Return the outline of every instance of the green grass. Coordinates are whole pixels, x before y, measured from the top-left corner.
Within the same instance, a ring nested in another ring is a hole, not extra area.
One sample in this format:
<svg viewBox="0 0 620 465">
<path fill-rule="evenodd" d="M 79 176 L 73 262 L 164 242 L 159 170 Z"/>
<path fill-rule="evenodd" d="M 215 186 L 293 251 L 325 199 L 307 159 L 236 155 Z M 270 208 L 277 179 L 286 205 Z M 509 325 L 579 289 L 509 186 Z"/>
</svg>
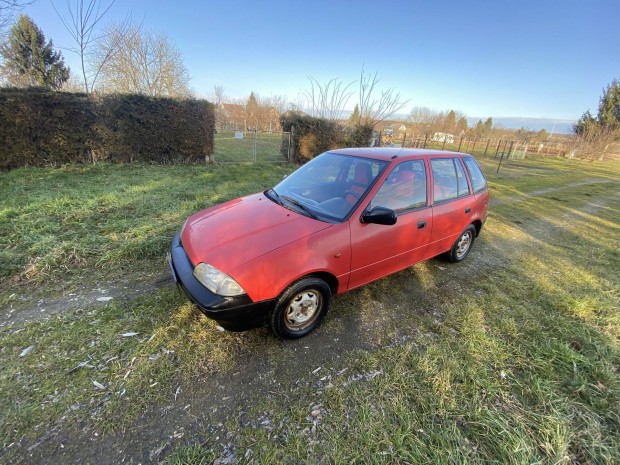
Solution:
<svg viewBox="0 0 620 465">
<path fill-rule="evenodd" d="M 307 338 L 302 345 L 274 340 L 265 329 L 241 334 L 220 332 L 171 288 L 101 308 L 85 308 L 48 320 L 0 329 L 0 445 L 29 444 L 50 428 L 117 431 L 132 423 L 144 410 L 172 402 L 178 389 L 191 393 L 197 380 L 213 374 L 243 371 L 247 354 L 263 353 L 279 375 L 276 394 L 257 393 L 243 424 L 231 415 L 216 435 L 211 432 L 184 438 L 187 447 L 172 448 L 166 462 L 177 465 L 210 463 L 230 453 L 241 463 L 620 463 L 620 197 L 620 166 L 612 164 L 556 160 L 509 161 L 495 176 L 496 159 L 480 160 L 490 183 L 493 201 L 488 222 L 467 262 L 453 267 L 435 259 L 336 298 L 333 310 L 320 331 L 324 338 Z M 259 165 L 212 167 L 101 166 L 40 170 L 25 169 L 1 174 L 2 253 L 17 257 L 17 264 L 3 265 L 5 293 L 15 281 L 45 290 L 65 287 L 64 280 L 136 272 L 145 266 L 159 266 L 172 234 L 190 212 L 224 199 L 264 189 L 291 168 Z M 342 337 L 341 357 L 322 362 L 318 375 L 298 351 L 305 345 L 318 352 L 330 349 L 315 344 Z M 347 342 L 367 338 L 375 349 L 344 351 Z M 347 322 L 358 321 L 359 333 L 351 334 Z M 7 449 L 17 459 L 21 454 L 15 446 Z M 226 448 L 214 436 L 230 438 Z M 21 358 L 23 349 L 35 345 L 31 352 Z M 31 262 L 47 264 L 30 270 Z M 97 390 L 93 380 L 106 386 Z"/>
<path fill-rule="evenodd" d="M 242 195 L 260 191 L 275 184 L 292 169 L 288 166 L 266 165 L 197 166 L 117 165 L 102 164 L 93 166 L 69 166 L 57 169 L 20 169 L 0 174 L 0 305 L 7 303 L 6 296 L 13 294 L 15 283 L 58 285 L 62 290 L 71 289 L 71 284 L 85 280 L 95 281 L 116 277 L 124 273 L 139 273 L 159 266 L 173 235 L 190 213 Z"/>
<path fill-rule="evenodd" d="M 223 163 L 234 162 L 232 163 L 245 162 L 282 163 L 288 161 L 281 154 L 281 148 L 283 143 L 288 143 L 288 134 L 278 133 L 248 132 L 222 131 L 218 131 L 215 136 L 215 145 L 213 157 L 218 162 Z M 242 134 L 243 138 L 237 138 L 235 134 Z"/>
</svg>

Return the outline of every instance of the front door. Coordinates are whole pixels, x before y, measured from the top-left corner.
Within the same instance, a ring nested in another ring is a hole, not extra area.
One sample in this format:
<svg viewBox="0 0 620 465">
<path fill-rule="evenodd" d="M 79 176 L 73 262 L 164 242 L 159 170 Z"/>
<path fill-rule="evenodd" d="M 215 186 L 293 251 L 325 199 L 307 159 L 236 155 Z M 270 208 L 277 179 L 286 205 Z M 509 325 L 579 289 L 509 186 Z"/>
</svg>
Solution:
<svg viewBox="0 0 620 465">
<path fill-rule="evenodd" d="M 423 259 L 431 235 L 433 218 L 431 209 L 428 205 L 427 191 L 428 177 L 423 159 L 404 162 L 395 166 L 369 204 L 366 211 L 378 206 L 390 208 L 397 213 L 397 221 L 395 225 L 361 224 L 359 217 L 351 216 L 350 223 L 352 256 L 349 289 L 360 286 L 369 282 L 405 268 Z"/>
</svg>

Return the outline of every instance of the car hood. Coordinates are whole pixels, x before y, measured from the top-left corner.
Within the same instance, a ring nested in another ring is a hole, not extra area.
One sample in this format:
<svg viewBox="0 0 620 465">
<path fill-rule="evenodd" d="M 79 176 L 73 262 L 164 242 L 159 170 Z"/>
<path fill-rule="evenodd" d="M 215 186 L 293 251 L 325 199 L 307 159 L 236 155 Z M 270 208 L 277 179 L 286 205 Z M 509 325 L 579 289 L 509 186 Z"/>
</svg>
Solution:
<svg viewBox="0 0 620 465">
<path fill-rule="evenodd" d="M 182 244 L 191 262 L 195 265 L 201 262 L 207 263 L 226 273 L 228 273 L 247 262 L 278 248 L 321 230 L 328 228 L 332 225 L 302 215 L 278 205 L 261 194 L 255 194 L 249 196 L 229 201 L 190 216 L 181 235 Z"/>
</svg>

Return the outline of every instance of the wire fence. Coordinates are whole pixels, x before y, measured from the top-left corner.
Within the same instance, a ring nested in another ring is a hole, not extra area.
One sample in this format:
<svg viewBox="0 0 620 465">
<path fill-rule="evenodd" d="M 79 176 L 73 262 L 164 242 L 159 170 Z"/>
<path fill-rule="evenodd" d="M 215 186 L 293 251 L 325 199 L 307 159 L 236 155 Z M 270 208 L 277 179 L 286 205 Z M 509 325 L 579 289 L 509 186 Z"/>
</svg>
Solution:
<svg viewBox="0 0 620 465">
<path fill-rule="evenodd" d="M 251 131 L 217 130 L 214 136 L 214 152 L 211 160 L 218 163 L 286 163 L 290 161 L 290 154 L 291 138 L 290 133 L 286 132 L 266 131 Z"/>
<path fill-rule="evenodd" d="M 547 141 L 527 141 L 499 138 L 445 137 L 440 141 L 427 135 L 417 136 L 404 133 L 394 136 L 384 136 L 381 132 L 375 140 L 375 145 L 414 148 L 424 148 L 469 153 L 473 155 L 497 157 L 502 153 L 509 158 L 524 158 L 528 156 L 570 157 L 572 153 L 570 145 L 565 142 Z"/>
<path fill-rule="evenodd" d="M 533 156 L 538 157 L 552 157 L 581 158 L 583 151 L 566 140 L 528 141 L 500 138 L 444 137 L 442 141 L 428 135 L 411 135 L 404 133 L 385 135 L 379 132 L 370 142 L 369 146 L 385 146 L 442 150 L 468 153 L 473 155 L 498 158 L 521 159 Z M 214 136 L 214 152 L 211 160 L 218 163 L 287 163 L 292 161 L 292 137 L 290 132 L 270 131 L 219 129 Z M 600 150 L 597 159 L 620 159 L 620 147 L 612 145 Z"/>
</svg>

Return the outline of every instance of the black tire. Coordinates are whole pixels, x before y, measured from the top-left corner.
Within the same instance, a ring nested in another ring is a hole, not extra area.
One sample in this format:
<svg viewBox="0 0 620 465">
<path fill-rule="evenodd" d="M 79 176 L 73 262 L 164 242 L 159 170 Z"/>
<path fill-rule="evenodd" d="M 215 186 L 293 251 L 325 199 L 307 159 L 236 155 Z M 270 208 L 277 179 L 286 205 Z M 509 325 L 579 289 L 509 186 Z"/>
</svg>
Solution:
<svg viewBox="0 0 620 465">
<path fill-rule="evenodd" d="M 275 336 L 285 339 L 293 339 L 300 338 L 308 334 L 318 326 L 328 312 L 331 299 L 331 289 L 325 281 L 314 277 L 306 277 L 292 284 L 282 293 L 268 317 L 269 325 Z"/>
<path fill-rule="evenodd" d="M 456 263 L 461 261 L 465 259 L 471 250 L 476 236 L 476 230 L 473 225 L 469 225 L 459 236 L 452 246 L 451 250 L 448 253 L 448 257 L 451 262 Z"/>
</svg>

